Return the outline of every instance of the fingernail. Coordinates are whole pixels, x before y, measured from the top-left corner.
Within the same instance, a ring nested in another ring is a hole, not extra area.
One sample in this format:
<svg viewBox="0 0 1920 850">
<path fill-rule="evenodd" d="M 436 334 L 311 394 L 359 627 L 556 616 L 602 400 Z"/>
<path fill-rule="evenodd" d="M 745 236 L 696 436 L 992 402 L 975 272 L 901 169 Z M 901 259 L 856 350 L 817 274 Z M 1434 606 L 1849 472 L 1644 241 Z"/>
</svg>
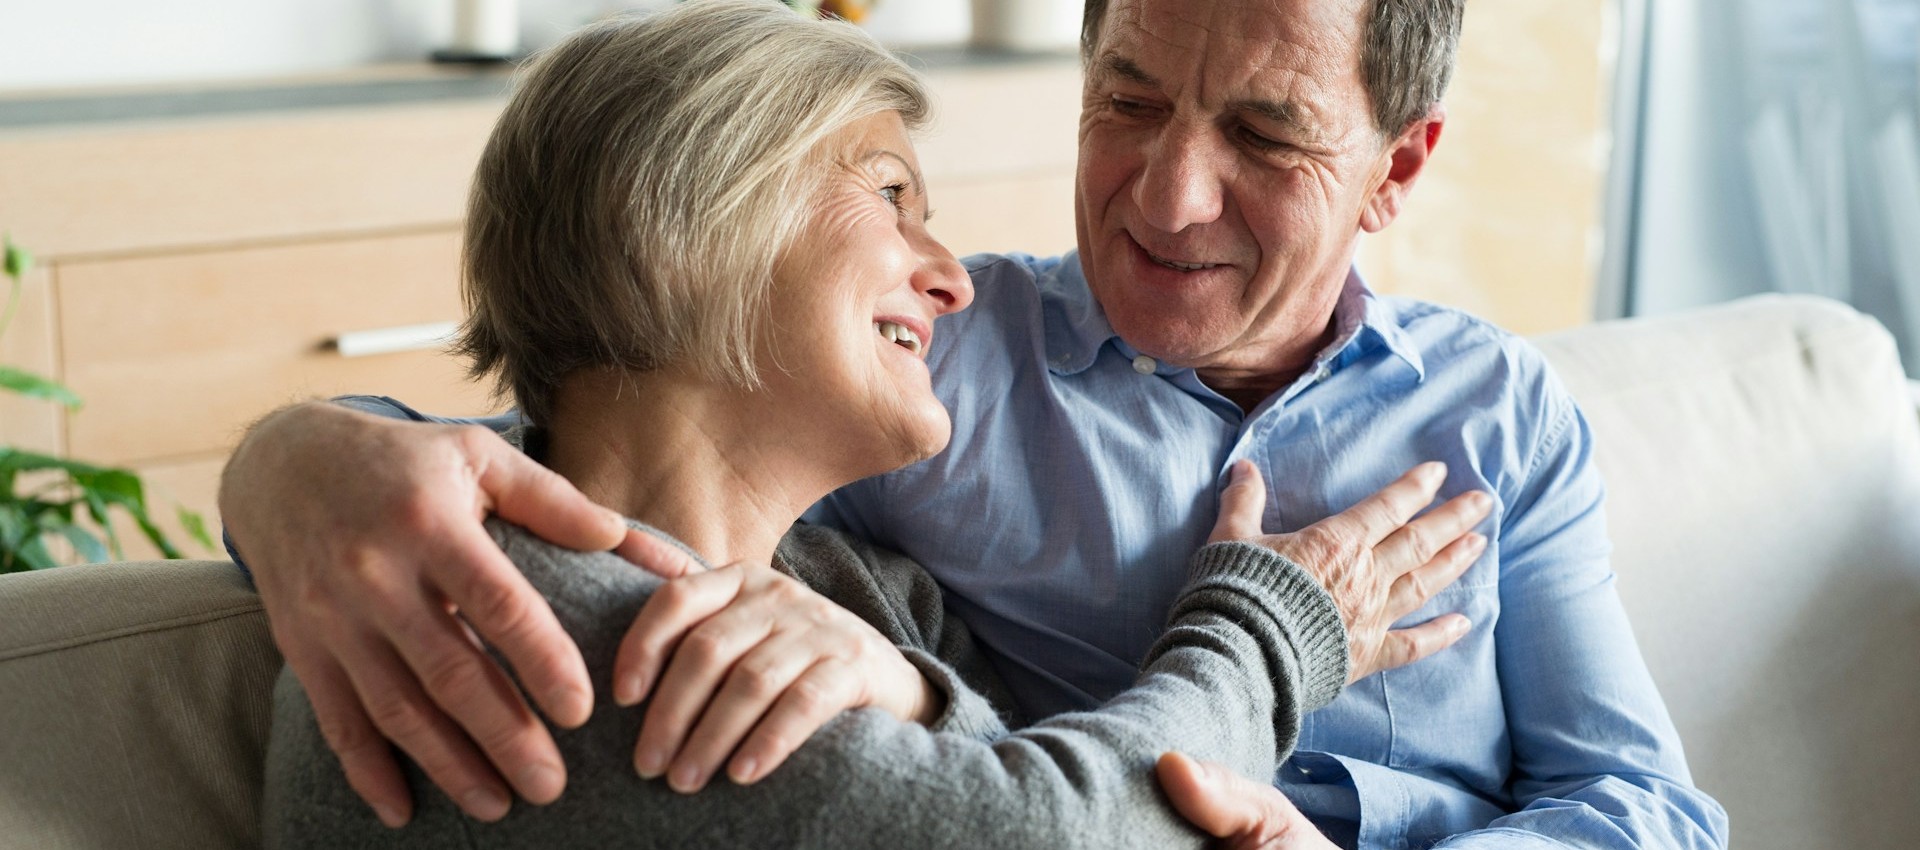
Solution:
<svg viewBox="0 0 1920 850">
<path fill-rule="evenodd" d="M 1469 536 L 1468 549 L 1476 555 L 1484 550 L 1488 544 L 1488 537 L 1478 533 L 1474 533 Z"/>
<path fill-rule="evenodd" d="M 660 777 L 664 771 L 667 755 L 664 751 L 656 749 L 647 749 L 640 752 L 635 761 L 636 772 L 643 779 L 651 780 Z"/>
<path fill-rule="evenodd" d="M 1443 479 L 1446 473 L 1447 467 L 1444 462 L 1433 461 L 1422 465 L 1420 475 L 1422 481 L 1429 484 L 1435 483 Z"/>
<path fill-rule="evenodd" d="M 519 776 L 518 788 L 523 796 L 531 802 L 542 805 L 557 799 L 564 789 L 565 780 L 562 772 L 551 765 L 545 764 L 536 764 L 524 770 Z"/>
<path fill-rule="evenodd" d="M 749 756 L 738 761 L 730 773 L 730 777 L 738 784 L 750 784 L 758 778 L 758 760 Z"/>
<path fill-rule="evenodd" d="M 1451 635 L 1456 637 L 1463 635 L 1469 631 L 1471 627 L 1471 621 L 1462 616 L 1452 621 L 1448 630 Z"/>
<path fill-rule="evenodd" d="M 703 778 L 702 773 L 696 765 L 684 764 L 674 769 L 669 779 L 669 784 L 675 791 L 685 794 L 692 793 L 700 788 Z"/>
<path fill-rule="evenodd" d="M 615 684 L 614 693 L 616 705 L 624 708 L 636 705 L 641 701 L 642 692 L 641 678 L 636 674 L 628 674 L 620 677 Z"/>
<path fill-rule="evenodd" d="M 1475 491 L 1469 494 L 1469 504 L 1472 509 L 1479 511 L 1483 511 L 1491 508 L 1492 502 L 1491 498 L 1487 493 L 1480 491 Z"/>
<path fill-rule="evenodd" d="M 374 806 L 376 816 L 388 828 L 396 829 L 404 826 L 406 821 L 399 810 L 387 805 L 382 804 Z"/>
<path fill-rule="evenodd" d="M 503 795 L 492 789 L 483 787 L 472 790 L 462 797 L 462 806 L 470 816 L 478 820 L 490 822 L 499 820 L 505 816 L 510 806 L 510 801 Z"/>
</svg>

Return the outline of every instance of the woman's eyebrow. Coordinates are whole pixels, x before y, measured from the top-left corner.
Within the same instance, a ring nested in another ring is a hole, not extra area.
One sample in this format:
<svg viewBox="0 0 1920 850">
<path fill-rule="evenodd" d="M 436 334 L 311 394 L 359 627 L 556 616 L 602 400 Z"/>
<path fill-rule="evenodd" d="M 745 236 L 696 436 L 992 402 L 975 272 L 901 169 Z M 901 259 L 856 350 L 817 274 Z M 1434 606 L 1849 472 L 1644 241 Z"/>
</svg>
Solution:
<svg viewBox="0 0 1920 850">
<path fill-rule="evenodd" d="M 883 149 L 878 149 L 868 153 L 863 159 L 864 162 L 871 162 L 876 159 L 885 157 L 895 159 L 908 172 L 916 190 L 924 193 L 924 180 L 918 171 L 901 155 L 891 150 Z"/>
</svg>

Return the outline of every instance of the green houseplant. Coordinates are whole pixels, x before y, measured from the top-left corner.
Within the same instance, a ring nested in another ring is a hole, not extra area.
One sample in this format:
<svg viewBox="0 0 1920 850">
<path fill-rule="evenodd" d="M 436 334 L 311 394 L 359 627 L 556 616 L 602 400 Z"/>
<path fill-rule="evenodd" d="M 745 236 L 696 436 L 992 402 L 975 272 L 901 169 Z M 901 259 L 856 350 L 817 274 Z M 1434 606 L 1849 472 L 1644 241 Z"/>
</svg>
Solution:
<svg viewBox="0 0 1920 850">
<path fill-rule="evenodd" d="M 114 510 L 125 512 L 166 558 L 184 557 L 149 515 L 142 480 L 129 470 L 100 466 L 0 445 L 0 574 L 53 567 L 62 563 L 50 541 L 64 541 L 77 558 L 92 563 L 125 556 L 109 517 Z M 0 363 L 0 392 L 15 394 L 78 410 L 82 400 L 63 384 Z M 18 305 L 31 257 L 8 238 L 0 238 L 9 291 L 0 315 L 0 338 L 4 335 Z M 180 507 L 179 518 L 187 533 L 210 551 L 213 547 L 201 516 Z"/>
</svg>

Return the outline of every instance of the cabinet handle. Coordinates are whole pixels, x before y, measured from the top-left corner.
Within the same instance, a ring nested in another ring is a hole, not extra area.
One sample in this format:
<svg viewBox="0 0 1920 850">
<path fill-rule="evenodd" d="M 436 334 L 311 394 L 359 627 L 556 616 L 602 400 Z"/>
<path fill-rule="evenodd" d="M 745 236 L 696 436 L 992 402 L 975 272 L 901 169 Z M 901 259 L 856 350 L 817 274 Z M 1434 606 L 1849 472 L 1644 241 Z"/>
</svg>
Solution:
<svg viewBox="0 0 1920 850">
<path fill-rule="evenodd" d="M 448 343 L 458 328 L 458 322 L 433 323 L 341 333 L 331 341 L 331 346 L 342 357 L 358 357 L 438 348 Z"/>
</svg>

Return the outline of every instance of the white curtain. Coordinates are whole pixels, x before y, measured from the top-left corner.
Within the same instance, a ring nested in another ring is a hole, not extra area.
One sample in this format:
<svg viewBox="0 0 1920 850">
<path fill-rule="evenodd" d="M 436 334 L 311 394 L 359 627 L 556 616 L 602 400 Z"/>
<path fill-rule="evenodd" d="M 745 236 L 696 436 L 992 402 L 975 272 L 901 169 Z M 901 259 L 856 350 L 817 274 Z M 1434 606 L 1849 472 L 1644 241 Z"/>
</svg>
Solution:
<svg viewBox="0 0 1920 850">
<path fill-rule="evenodd" d="M 1623 0 L 1623 108 L 1617 111 L 1616 169 L 1602 314 L 1656 314 L 1766 291 L 1813 293 L 1844 300 L 1876 316 L 1900 337 L 1911 375 L 1920 375 L 1920 6 L 1919 0 Z"/>
</svg>

